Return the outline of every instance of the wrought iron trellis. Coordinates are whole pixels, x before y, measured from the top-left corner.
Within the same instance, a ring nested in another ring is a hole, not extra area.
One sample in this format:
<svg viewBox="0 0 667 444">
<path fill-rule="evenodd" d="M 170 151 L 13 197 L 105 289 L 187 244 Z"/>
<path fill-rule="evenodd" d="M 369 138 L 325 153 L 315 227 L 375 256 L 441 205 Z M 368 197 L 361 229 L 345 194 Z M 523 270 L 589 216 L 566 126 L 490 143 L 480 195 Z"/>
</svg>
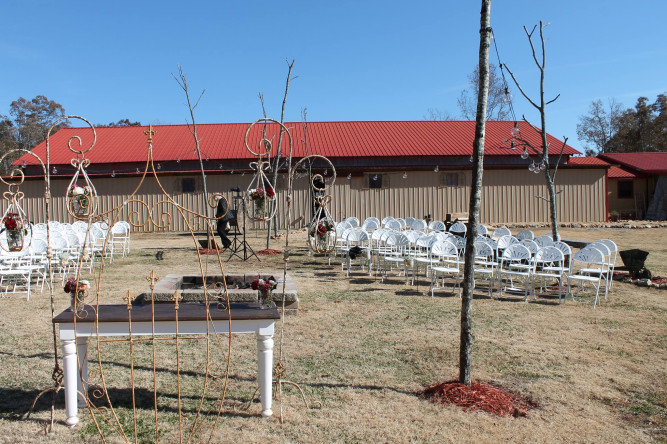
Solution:
<svg viewBox="0 0 667 444">
<path fill-rule="evenodd" d="M 226 311 L 230 330 L 229 301 L 220 251 L 216 251 L 216 259 L 221 279 L 210 287 L 204 284 L 204 290 L 207 324 L 205 335 L 183 335 L 178 333 L 178 314 L 175 318 L 177 332 L 174 337 L 132 337 L 131 325 L 132 295 L 129 290 L 124 298 L 128 314 L 129 336 L 125 338 L 102 339 L 99 335 L 99 324 L 95 321 L 96 349 L 87 353 L 96 361 L 85 385 L 90 389 L 79 393 L 84 400 L 98 433 L 105 441 L 110 432 L 126 442 L 138 441 L 137 422 L 137 409 L 135 397 L 135 376 L 134 349 L 141 341 L 149 341 L 153 348 L 152 366 L 154 409 L 154 435 L 157 442 L 160 437 L 160 423 L 158 413 L 155 349 L 157 341 L 173 341 L 176 355 L 178 434 L 180 442 L 201 439 L 207 424 L 209 441 L 222 411 L 228 383 L 232 335 L 228 335 L 224 348 L 211 320 L 211 312 L 215 310 Z M 65 119 L 80 119 L 88 125 L 92 132 L 92 143 L 83 149 L 81 136 L 73 136 L 68 141 L 68 148 L 76 155 L 72 162 L 76 171 L 67 188 L 67 209 L 71 216 L 88 223 L 83 242 L 79 249 L 72 306 L 75 332 L 78 320 L 90 316 L 97 319 L 103 287 L 104 268 L 107 258 L 101 253 L 93 292 L 81 291 L 84 252 L 94 254 L 90 233 L 92 225 L 101 223 L 110 229 L 126 213 L 129 223 L 135 227 L 146 227 L 149 223 L 159 228 L 167 228 L 173 222 L 169 211 L 160 210 L 160 206 L 171 206 L 187 226 L 197 254 L 199 269 L 204 283 L 209 273 L 208 262 L 204 263 L 194 231 L 197 221 L 203 221 L 209 234 L 213 234 L 212 223 L 221 218 L 212 218 L 182 206 L 166 192 L 157 175 L 153 161 L 153 137 L 156 133 L 151 126 L 147 131 L 147 159 L 143 173 L 134 191 L 118 206 L 98 212 L 95 186 L 85 171 L 91 162 L 84 156 L 94 147 L 96 140 L 95 128 L 85 119 L 77 116 L 68 116 L 58 121 L 48 130 L 46 141 L 46 164 L 31 152 L 26 152 L 36 157 L 44 172 L 46 220 L 50 220 L 50 202 L 52 191 L 50 185 L 50 139 L 53 128 Z M 105 375 L 101 344 L 124 342 L 128 344 L 133 417 L 131 431 L 123 423 L 109 396 L 109 388 Z M 181 394 L 180 355 L 180 341 L 201 341 L 205 350 L 204 381 L 201 396 L 195 414 L 186 415 L 182 410 Z M 54 325 L 52 330 L 54 354 L 53 386 L 40 393 L 34 402 L 31 411 L 40 397 L 50 392 L 53 396 L 49 429 L 53 429 L 55 396 L 63 387 L 63 371 L 60 365 L 57 333 Z M 52 321 L 55 316 L 55 292 L 51 230 L 47 227 L 47 257 Z M 148 178 L 154 179 L 162 193 L 162 198 L 151 205 L 138 198 L 138 192 Z M 155 283 L 159 278 L 153 270 L 148 277 L 152 305 Z M 207 204 L 214 209 L 218 199 L 226 199 L 218 193 L 209 196 Z M 107 251 L 112 233 L 109 229 L 100 251 Z M 10 189 L 10 196 L 18 196 L 15 185 L 2 180 Z M 77 356 L 78 369 L 82 369 L 88 356 Z M 180 298 L 176 293 L 172 299 L 177 314 Z M 223 358 L 217 361 L 212 358 L 215 348 Z M 20 169 L 15 169 L 11 177 L 18 175 L 23 179 Z M 140 209 L 129 210 L 133 205 Z"/>
<path fill-rule="evenodd" d="M 123 298 L 128 314 L 129 334 L 127 338 L 104 339 L 100 337 L 99 324 L 94 322 L 96 348 L 86 356 L 77 356 L 77 366 L 80 371 L 92 354 L 93 366 L 87 381 L 81 381 L 81 385 L 88 388 L 78 394 L 84 399 L 94 425 L 103 440 L 111 434 L 127 442 L 138 442 L 137 417 L 137 405 L 135 397 L 135 346 L 148 340 L 152 346 L 153 403 L 154 437 L 157 442 L 160 438 L 160 426 L 157 394 L 155 346 L 158 341 L 173 342 L 176 355 L 178 434 L 180 443 L 201 439 L 207 426 L 209 442 L 219 421 L 228 385 L 232 338 L 231 333 L 225 346 L 218 340 L 210 314 L 214 310 L 226 311 L 231 329 L 230 305 L 220 251 L 216 251 L 215 266 L 220 272 L 221 280 L 210 287 L 203 285 L 207 318 L 207 333 L 203 335 L 179 335 L 178 330 L 178 314 L 175 318 L 177 332 L 174 337 L 137 337 L 132 335 L 132 304 L 134 297 L 129 290 Z M 107 258 L 101 254 L 93 288 L 83 290 L 81 286 L 85 253 L 94 254 L 90 229 L 96 224 L 106 225 L 107 231 L 101 251 L 106 251 L 111 238 L 111 229 L 125 213 L 131 226 L 144 229 L 149 223 L 159 228 L 168 228 L 173 222 L 170 212 L 158 209 L 162 206 L 171 206 L 187 226 L 197 254 L 199 269 L 204 283 L 209 273 L 208 263 L 203 261 L 194 231 L 197 221 L 203 221 L 209 234 L 213 235 L 212 223 L 224 216 L 212 218 L 182 206 L 171 197 L 160 183 L 153 160 L 153 137 L 156 133 L 150 125 L 147 131 L 147 158 L 144 170 L 134 191 L 120 204 L 105 211 L 99 211 L 95 186 L 86 171 L 91 162 L 85 155 L 94 148 L 97 138 L 95 128 L 84 117 L 68 116 L 57 121 L 48 131 L 46 141 L 46 163 L 30 151 L 19 150 L 36 158 L 43 170 L 45 185 L 45 215 L 48 222 L 51 216 L 50 147 L 52 130 L 65 119 L 79 119 L 86 123 L 92 132 L 92 142 L 84 148 L 81 136 L 72 136 L 66 144 L 75 157 L 71 162 L 76 171 L 66 189 L 68 213 L 75 219 L 87 222 L 87 229 L 79 250 L 72 302 L 74 329 L 77 330 L 77 320 L 91 316 L 97 319 L 103 288 L 104 270 Z M 102 344 L 128 344 L 131 389 L 132 425 L 128 428 L 110 399 L 108 382 L 105 377 Z M 202 341 L 205 349 L 204 382 L 200 400 L 195 413 L 187 415 L 183 412 L 181 398 L 180 341 Z M 40 393 L 32 404 L 31 413 L 40 397 L 52 393 L 51 419 L 47 429 L 53 430 L 55 397 L 63 388 L 63 371 L 61 367 L 56 328 L 53 322 L 52 334 L 54 355 L 53 385 Z M 275 382 L 279 387 L 280 421 L 283 421 L 282 384 L 289 384 L 299 389 L 304 401 L 308 405 L 305 395 L 299 385 L 284 378 L 287 370 L 285 363 L 283 343 L 285 329 L 284 315 L 281 320 L 279 357 L 274 369 Z M 311 184 L 316 192 L 319 208 L 311 222 L 310 231 L 316 230 L 323 219 L 333 223 L 328 208 L 331 197 L 325 194 L 326 186 L 316 186 L 316 180 L 326 183 L 321 175 L 311 176 Z M 332 170 L 331 185 L 335 179 L 335 169 L 329 160 L 322 156 L 312 155 L 300 160 L 289 172 L 286 212 L 288 222 L 292 220 L 292 196 L 296 171 L 303 162 L 319 160 L 329 164 Z M 47 274 L 49 283 L 52 320 L 55 316 L 56 291 L 55 286 L 51 228 L 47 223 Z M 10 179 L 19 176 L 16 183 L 0 178 L 10 190 L 4 196 L 15 206 L 22 196 L 19 188 L 23 180 L 23 172 L 17 168 L 11 171 Z M 151 205 L 139 198 L 138 193 L 147 179 L 154 179 L 162 193 L 162 198 Z M 256 173 L 245 197 L 252 200 L 251 191 L 253 183 L 276 189 L 264 175 L 262 154 L 258 158 Z M 285 238 L 283 276 L 283 314 L 285 311 L 285 280 L 289 258 L 289 229 Z M 152 305 L 155 286 L 160 277 L 152 270 L 148 278 Z M 213 209 L 224 196 L 215 192 L 206 201 Z M 326 248 L 309 238 L 309 244 L 314 251 L 325 252 Z M 263 219 L 268 220 L 277 210 L 274 194 L 270 210 Z M 181 298 L 177 292 L 171 299 L 177 314 Z M 217 361 L 212 358 L 214 348 L 220 351 L 223 358 Z M 289 165 L 291 161 L 292 149 L 291 136 L 286 128 L 280 124 L 290 139 Z M 266 153 L 270 154 L 270 142 L 264 137 L 259 145 L 269 146 Z M 140 209 L 131 210 L 134 205 Z M 279 123 L 270 119 L 264 120 Z"/>
</svg>

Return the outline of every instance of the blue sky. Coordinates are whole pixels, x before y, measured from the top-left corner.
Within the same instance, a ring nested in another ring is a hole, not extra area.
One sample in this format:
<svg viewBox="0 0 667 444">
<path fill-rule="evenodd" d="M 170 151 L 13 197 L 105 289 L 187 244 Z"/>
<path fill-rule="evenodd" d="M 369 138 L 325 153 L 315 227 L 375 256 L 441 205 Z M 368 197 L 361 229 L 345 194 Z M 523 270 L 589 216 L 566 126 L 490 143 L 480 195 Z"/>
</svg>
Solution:
<svg viewBox="0 0 667 444">
<path fill-rule="evenodd" d="M 7 114 L 12 100 L 42 94 L 64 106 L 68 114 L 82 115 L 94 123 L 106 123 L 124 118 L 157 124 L 182 124 L 188 115 L 183 94 L 172 76 L 181 64 L 195 93 L 207 89 L 195 114 L 199 123 L 249 122 L 262 117 L 258 93 L 263 92 L 269 117 L 279 119 L 288 60 L 296 60 L 286 108 L 286 121 L 300 121 L 302 108 L 307 108 L 309 121 L 368 120 L 423 120 L 431 107 L 459 114 L 456 101 L 478 59 L 480 1 L 458 1 L 267 1 L 85 1 L 3 0 L 0 4 L 1 53 L 4 61 L 0 76 L 0 114 Z M 513 70 L 526 90 L 535 98 L 539 79 L 523 29 L 542 21 L 552 23 L 544 30 L 547 37 L 546 99 L 562 94 L 548 109 L 547 130 L 557 137 L 567 136 L 577 149 L 582 147 L 575 134 L 578 117 L 586 112 L 592 100 L 614 98 L 630 108 L 641 94 L 654 101 L 657 94 L 667 92 L 667 53 L 662 22 L 667 14 L 666 0 L 510 0 L 495 0 L 492 5 L 492 23 L 501 59 Z M 539 117 L 513 87 L 515 112 L 537 123 Z M 494 52 L 490 61 L 498 63 Z"/>
</svg>

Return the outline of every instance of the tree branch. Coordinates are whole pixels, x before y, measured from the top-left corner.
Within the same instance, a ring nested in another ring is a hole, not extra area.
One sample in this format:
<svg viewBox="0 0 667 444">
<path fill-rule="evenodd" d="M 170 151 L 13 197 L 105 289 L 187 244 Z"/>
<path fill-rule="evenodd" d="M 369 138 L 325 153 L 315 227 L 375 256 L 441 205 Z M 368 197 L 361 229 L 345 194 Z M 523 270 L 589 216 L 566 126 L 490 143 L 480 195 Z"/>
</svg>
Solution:
<svg viewBox="0 0 667 444">
<path fill-rule="evenodd" d="M 524 91 L 507 65 L 505 63 L 505 67 L 510 75 L 515 84 L 524 98 L 534 107 L 539 110 L 540 108 L 537 104 L 532 101 Z"/>
<path fill-rule="evenodd" d="M 560 97 L 560 92 L 555 98 L 547 102 L 546 101 L 546 105 L 548 105 L 554 102 Z"/>
</svg>

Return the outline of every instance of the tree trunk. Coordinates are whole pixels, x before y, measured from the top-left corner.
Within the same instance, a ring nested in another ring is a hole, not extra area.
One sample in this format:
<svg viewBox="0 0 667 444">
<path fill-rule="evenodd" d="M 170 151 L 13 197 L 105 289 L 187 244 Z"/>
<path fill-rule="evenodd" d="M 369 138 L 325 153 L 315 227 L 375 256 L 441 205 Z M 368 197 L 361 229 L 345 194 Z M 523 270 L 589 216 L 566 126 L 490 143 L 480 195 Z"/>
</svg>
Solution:
<svg viewBox="0 0 667 444">
<path fill-rule="evenodd" d="M 479 68 L 479 89 L 476 119 L 475 138 L 473 146 L 473 158 L 471 192 L 469 206 L 469 222 L 466 242 L 464 272 L 461 313 L 460 355 L 459 370 L 459 381 L 466 385 L 471 386 L 471 366 L 473 335 L 472 330 L 472 305 L 474 285 L 474 272 L 475 242 L 479 218 L 481 194 L 486 117 L 489 85 L 489 56 L 491 29 L 490 22 L 491 0 L 482 0 L 480 27 Z"/>
<path fill-rule="evenodd" d="M 558 219 L 556 203 L 556 195 L 555 190 L 554 181 L 551 175 L 548 166 L 545 170 L 545 176 L 548 190 L 550 211 L 552 230 L 552 237 L 554 241 L 560 241 L 560 236 L 558 230 Z"/>
<path fill-rule="evenodd" d="M 277 151 L 275 158 L 273 176 L 273 182 L 274 190 L 277 186 L 278 176 L 280 163 L 282 139 L 283 133 L 283 128 L 281 125 L 279 136 Z M 288 72 L 286 80 L 285 91 L 281 111 L 280 123 L 284 125 L 284 118 L 286 102 L 291 78 L 291 74 L 295 60 L 288 64 Z M 279 219 L 278 221 L 278 210 L 273 218 L 269 219 L 268 224 L 266 244 L 266 248 L 270 249 L 271 229 L 273 223 L 275 236 L 277 236 Z M 288 165 L 287 168 L 288 172 L 292 165 Z M 289 227 L 287 227 L 288 231 Z"/>
</svg>

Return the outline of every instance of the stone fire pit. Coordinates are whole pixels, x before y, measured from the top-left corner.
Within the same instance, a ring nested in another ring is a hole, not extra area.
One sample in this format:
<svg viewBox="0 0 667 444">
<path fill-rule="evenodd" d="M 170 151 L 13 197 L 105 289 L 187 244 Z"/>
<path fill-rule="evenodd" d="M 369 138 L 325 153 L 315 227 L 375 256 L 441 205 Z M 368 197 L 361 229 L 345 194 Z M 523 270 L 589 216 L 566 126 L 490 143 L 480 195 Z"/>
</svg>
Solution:
<svg viewBox="0 0 667 444">
<path fill-rule="evenodd" d="M 170 274 L 156 282 L 153 294 L 154 303 L 173 303 L 172 298 L 176 291 L 182 298 L 181 303 L 203 303 L 205 299 L 205 294 L 202 276 L 192 275 Z M 258 277 L 258 273 L 248 274 L 231 273 L 225 275 L 230 302 L 258 302 L 258 292 L 251 288 L 252 281 Z M 299 300 L 298 300 L 296 284 L 288 273 L 285 280 L 285 309 L 287 314 L 297 314 Z M 278 284 L 271 297 L 279 309 L 282 305 L 282 271 L 273 273 L 259 273 L 260 278 L 274 277 Z M 223 280 L 221 275 L 207 276 L 206 283 L 210 297 L 219 295 L 217 288 L 225 288 L 220 285 Z M 151 291 L 147 289 L 135 299 L 134 304 L 151 304 Z"/>
</svg>

